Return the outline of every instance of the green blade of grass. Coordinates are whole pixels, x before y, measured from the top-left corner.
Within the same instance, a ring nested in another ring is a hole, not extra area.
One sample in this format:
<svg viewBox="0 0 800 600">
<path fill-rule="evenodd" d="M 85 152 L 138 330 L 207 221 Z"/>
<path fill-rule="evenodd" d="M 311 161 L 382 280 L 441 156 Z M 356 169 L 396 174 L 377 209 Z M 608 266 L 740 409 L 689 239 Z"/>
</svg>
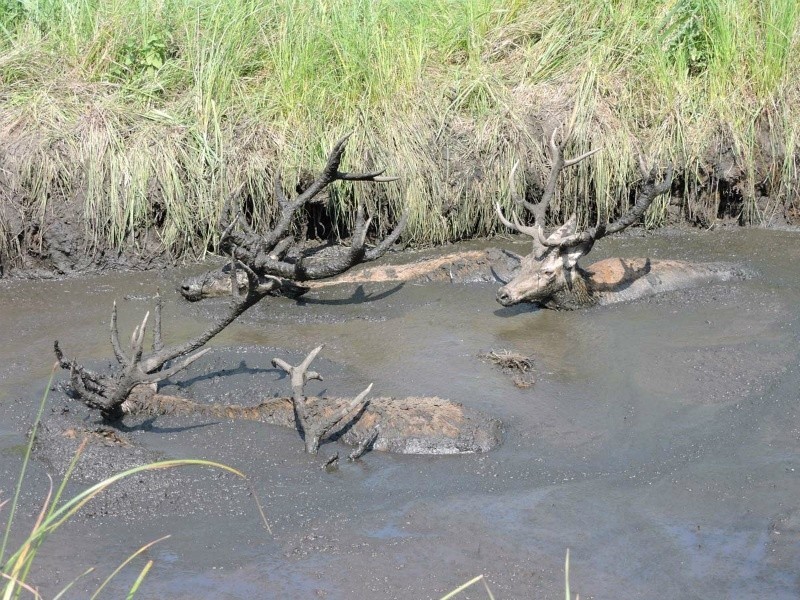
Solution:
<svg viewBox="0 0 800 600">
<path fill-rule="evenodd" d="M 167 535 L 146 544 L 137 550 L 128 557 L 107 577 L 90 598 L 90 600 L 95 600 L 105 586 L 128 564 L 137 556 L 144 552 L 156 544 L 172 536 Z"/>
<path fill-rule="evenodd" d="M 246 475 L 231 467 L 211 461 L 196 459 L 176 459 L 157 462 L 132 468 L 114 475 L 94 485 L 75 496 L 47 516 L 39 528 L 28 537 L 18 551 L 7 560 L 7 565 L 15 563 L 24 552 L 33 544 L 55 530 L 79 510 L 85 504 L 108 487 L 121 480 L 133 475 L 145 472 L 185 466 L 203 466 L 226 471 L 246 480 Z"/>
<path fill-rule="evenodd" d="M 132 600 L 144 580 L 144 579 L 154 563 L 153 559 L 148 561 L 148 562 L 142 570 L 131 588 L 127 596 L 127 600 Z"/>
<path fill-rule="evenodd" d="M 19 578 L 21 581 L 25 581 L 39 546 L 35 545 L 28 550 L 26 554 L 22 555 L 15 566 L 12 575 Z M 49 489 L 33 527 L 31 531 L 36 531 L 40 526 L 50 506 L 53 493 L 53 481 L 51 476 L 47 474 L 49 485 Z"/>
<path fill-rule="evenodd" d="M 91 567 L 79 575 L 63 588 L 60 590 L 56 596 L 54 596 L 52 600 L 58 600 L 63 597 L 76 582 L 83 577 L 90 573 L 94 571 L 94 567 Z"/>
<path fill-rule="evenodd" d="M 565 565 L 565 596 L 566 600 L 571 600 L 570 588 L 569 575 L 569 548 L 566 552 Z"/>
<path fill-rule="evenodd" d="M 56 362 L 52 368 L 45 392 L 43 394 L 33 426 L 29 435 L 29 441 L 27 446 L 12 502 L 10 512 L 3 537 L 2 546 L 0 546 L 0 564 L 5 564 L 5 553 L 22 485 L 35 441 L 36 432 L 44 410 L 55 373 L 59 366 Z"/>
<path fill-rule="evenodd" d="M 25 582 L 13 577 L 6 573 L 0 571 L 0 577 L 9 581 L 7 589 L 9 589 L 13 592 L 16 588 L 23 589 L 31 593 L 35 597 L 33 598 L 41 599 L 41 597 L 37 590 Z"/>
</svg>

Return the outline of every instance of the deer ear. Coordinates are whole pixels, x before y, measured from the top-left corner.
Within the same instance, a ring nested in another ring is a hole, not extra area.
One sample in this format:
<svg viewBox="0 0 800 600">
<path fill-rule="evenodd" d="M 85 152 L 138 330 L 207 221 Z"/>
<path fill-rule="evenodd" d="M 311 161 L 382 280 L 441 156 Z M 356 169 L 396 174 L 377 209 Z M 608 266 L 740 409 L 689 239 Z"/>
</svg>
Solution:
<svg viewBox="0 0 800 600">
<path fill-rule="evenodd" d="M 581 245 L 573 246 L 561 251 L 561 255 L 564 262 L 565 268 L 570 269 L 574 268 L 578 260 L 587 253 L 591 248 L 591 246 L 586 244 L 579 244 Z"/>
<path fill-rule="evenodd" d="M 559 228 L 553 231 L 547 239 L 548 242 L 556 243 L 564 237 L 574 234 L 577 228 L 577 219 L 576 214 L 573 213 L 569 220 Z"/>
</svg>

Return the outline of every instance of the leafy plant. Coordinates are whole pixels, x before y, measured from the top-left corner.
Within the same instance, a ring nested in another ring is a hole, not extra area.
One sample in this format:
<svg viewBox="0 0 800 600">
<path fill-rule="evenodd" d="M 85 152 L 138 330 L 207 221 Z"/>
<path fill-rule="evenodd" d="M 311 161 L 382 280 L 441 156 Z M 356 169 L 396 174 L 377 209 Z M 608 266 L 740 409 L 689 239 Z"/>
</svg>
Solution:
<svg viewBox="0 0 800 600">
<path fill-rule="evenodd" d="M 118 58 L 110 71 L 111 78 L 128 81 L 140 75 L 154 76 L 164 65 L 166 61 L 174 56 L 172 37 L 168 32 L 152 34 L 143 40 L 130 40 L 123 44 L 120 50 Z"/>
<path fill-rule="evenodd" d="M 663 37 L 662 46 L 664 53 L 671 57 L 673 61 L 684 66 L 690 75 L 698 75 L 706 70 L 712 58 L 713 48 L 708 22 L 710 15 L 713 11 L 713 0 L 678 0 L 671 10 L 664 16 L 659 28 Z"/>
</svg>

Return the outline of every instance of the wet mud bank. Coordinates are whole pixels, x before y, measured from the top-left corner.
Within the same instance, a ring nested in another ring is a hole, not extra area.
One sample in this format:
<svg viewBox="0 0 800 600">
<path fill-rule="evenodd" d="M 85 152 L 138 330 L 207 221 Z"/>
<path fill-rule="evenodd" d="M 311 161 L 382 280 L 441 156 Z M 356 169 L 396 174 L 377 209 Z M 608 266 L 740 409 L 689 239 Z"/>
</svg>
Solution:
<svg viewBox="0 0 800 600">
<path fill-rule="evenodd" d="M 399 598 L 439 597 L 475 575 L 485 573 L 497 598 L 563 595 L 563 553 L 570 547 L 572 588 L 584 597 L 796 598 L 799 592 L 800 518 L 795 500 L 800 494 L 800 312 L 800 236 L 790 231 L 735 230 L 702 234 L 682 231 L 602 241 L 591 257 L 621 256 L 738 263 L 757 274 L 751 279 L 671 292 L 633 303 L 569 312 L 500 307 L 494 300 L 497 283 L 356 284 L 317 289 L 301 299 L 268 298 L 214 340 L 208 361 L 175 378 L 164 390 L 200 401 L 247 402 L 288 391 L 285 376 L 269 364 L 275 355 L 293 362 L 323 341 L 327 347 L 315 368 L 326 377 L 309 391 L 344 396 L 373 382 L 375 395 L 445 397 L 505 422 L 504 443 L 490 453 L 455 456 L 409 456 L 375 452 L 330 474 L 319 467 L 326 456 L 348 448 L 336 440 L 323 445 L 317 458 L 306 456 L 296 430 L 247 421 L 169 416 L 126 421 L 119 439 L 101 433 L 75 471 L 74 491 L 115 470 L 157 458 L 206 457 L 245 471 L 271 522 L 272 536 L 262 528 L 247 485 L 219 472 L 191 469 L 149 474 L 110 490 L 44 547 L 34 580 L 46 591 L 58 589 L 88 566 L 98 566 L 97 582 L 137 547 L 168 532 L 174 536 L 149 552 L 156 563 L 141 593 L 142 598 L 251 597 Z M 169 291 L 190 272 L 169 270 L 136 274 L 115 273 L 52 281 L 0 283 L 2 347 L 0 351 L 0 467 L 4 481 L 12 482 L 19 466 L 19 453 L 53 361 L 53 338 L 93 366 L 109 360 L 108 323 L 112 300 L 119 300 L 121 331 L 130 331 L 149 307 L 156 288 Z M 45 473 L 61 473 L 79 440 L 64 434 L 75 422 L 85 428 L 96 425 L 85 409 L 53 390 L 23 503 L 25 516 L 34 516 L 47 486 Z M 165 297 L 164 329 L 169 341 L 194 336 L 226 302 L 223 298 L 188 304 L 175 293 Z M 503 349 L 533 358 L 534 386 L 522 387 L 479 355 Z M 114 584 L 121 595 L 136 575 L 131 572 Z M 494 243 L 524 253 L 526 244 Z M 93 587 L 88 579 L 75 597 Z"/>
</svg>

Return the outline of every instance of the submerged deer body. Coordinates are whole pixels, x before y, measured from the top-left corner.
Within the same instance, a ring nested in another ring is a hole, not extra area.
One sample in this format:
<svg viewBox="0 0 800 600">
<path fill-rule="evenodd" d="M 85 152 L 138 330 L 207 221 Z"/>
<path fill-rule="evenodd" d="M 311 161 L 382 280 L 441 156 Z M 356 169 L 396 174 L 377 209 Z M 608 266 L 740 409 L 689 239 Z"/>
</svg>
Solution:
<svg viewBox="0 0 800 600">
<path fill-rule="evenodd" d="M 355 268 L 343 274 L 321 281 L 306 281 L 302 285 L 283 282 L 274 294 L 296 299 L 309 291 L 337 285 L 380 283 L 401 283 L 405 282 L 428 283 L 495 283 L 504 279 L 501 274 L 511 273 L 519 266 L 516 255 L 494 248 L 482 250 L 469 250 L 428 257 L 404 264 L 392 264 Z M 177 289 L 186 300 L 193 301 L 216 297 L 230 296 L 232 283 L 229 264 L 222 268 L 185 279 Z M 245 291 L 248 284 L 247 273 L 239 270 L 237 281 L 240 290 Z"/>
<path fill-rule="evenodd" d="M 584 269 L 577 265 L 570 269 L 564 269 L 560 276 L 524 277 L 524 265 L 515 279 L 498 291 L 497 298 L 502 305 L 509 306 L 524 302 L 537 303 L 546 308 L 561 310 L 572 310 L 595 305 L 603 305 L 630 301 L 660 293 L 715 282 L 721 282 L 747 278 L 747 273 L 743 269 L 722 263 L 692 263 L 674 260 L 653 260 L 646 258 L 610 258 L 593 263 Z"/>
<path fill-rule="evenodd" d="M 497 301 L 505 307 L 529 301 L 550 309 L 571 310 L 594 305 L 602 305 L 633 300 L 661 292 L 675 290 L 710 282 L 745 278 L 745 271 L 734 266 L 714 263 L 699 264 L 670 260 L 653 260 L 645 258 L 613 258 L 600 261 L 583 268 L 577 264 L 579 259 L 589 253 L 597 239 L 623 230 L 639 220 L 655 198 L 671 189 L 672 167 L 668 168 L 663 181 L 657 182 L 658 169 L 654 167 L 648 171 L 641 163 L 642 179 L 633 208 L 612 223 L 603 223 L 578 233 L 576 215 L 546 237 L 543 227 L 546 212 L 555 191 L 558 175 L 563 168 L 575 164 L 597 151 L 593 151 L 567 161 L 563 158 L 563 147 L 555 143 L 556 129 L 549 141 L 552 166 L 543 196 L 536 205 L 515 197 L 515 202 L 525 207 L 533 215 L 534 225 L 525 227 L 515 216 L 513 223 L 506 219 L 498 203 L 496 210 L 503 224 L 533 238 L 533 248 L 531 254 L 520 258 L 520 265 L 513 279 L 497 291 Z"/>
</svg>

